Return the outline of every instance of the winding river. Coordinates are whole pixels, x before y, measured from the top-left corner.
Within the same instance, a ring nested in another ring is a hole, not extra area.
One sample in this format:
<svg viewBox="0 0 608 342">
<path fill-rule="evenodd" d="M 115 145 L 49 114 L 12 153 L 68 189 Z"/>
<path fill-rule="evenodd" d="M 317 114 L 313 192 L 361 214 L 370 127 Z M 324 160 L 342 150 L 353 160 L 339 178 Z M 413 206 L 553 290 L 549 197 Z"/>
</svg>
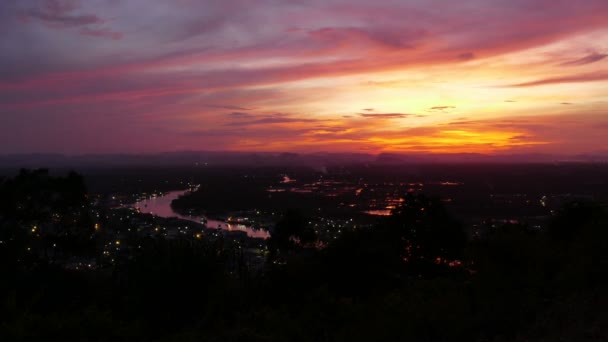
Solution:
<svg viewBox="0 0 608 342">
<path fill-rule="evenodd" d="M 208 219 L 203 216 L 190 216 L 182 215 L 172 210 L 171 201 L 188 192 L 188 190 L 182 190 L 180 191 L 173 191 L 169 192 L 163 196 L 147 198 L 133 204 L 133 207 L 139 208 L 142 213 L 148 213 L 165 218 L 174 217 L 199 223 L 201 223 L 201 219 L 207 219 L 206 227 L 211 228 L 216 228 L 231 231 L 241 231 L 246 232 L 249 237 L 267 239 L 270 235 L 268 231 L 261 229 L 255 229 L 249 226 L 238 224 L 232 224 L 222 221 Z"/>
</svg>

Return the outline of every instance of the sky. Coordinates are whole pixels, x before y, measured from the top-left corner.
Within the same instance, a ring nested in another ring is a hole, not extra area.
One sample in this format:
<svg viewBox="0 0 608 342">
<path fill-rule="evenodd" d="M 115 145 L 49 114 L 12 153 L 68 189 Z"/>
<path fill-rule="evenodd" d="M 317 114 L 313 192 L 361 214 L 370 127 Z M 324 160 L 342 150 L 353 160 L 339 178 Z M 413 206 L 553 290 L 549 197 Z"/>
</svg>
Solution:
<svg viewBox="0 0 608 342">
<path fill-rule="evenodd" d="M 384 0 L 273 0 L 0 0 L 0 153 L 53 153 L 76 154 L 103 153 L 148 153 L 191 150 L 396 153 L 574 154 L 608 152 L 608 0 L 473 0 L 469 1 L 409 0 L 394 1 Z"/>
</svg>

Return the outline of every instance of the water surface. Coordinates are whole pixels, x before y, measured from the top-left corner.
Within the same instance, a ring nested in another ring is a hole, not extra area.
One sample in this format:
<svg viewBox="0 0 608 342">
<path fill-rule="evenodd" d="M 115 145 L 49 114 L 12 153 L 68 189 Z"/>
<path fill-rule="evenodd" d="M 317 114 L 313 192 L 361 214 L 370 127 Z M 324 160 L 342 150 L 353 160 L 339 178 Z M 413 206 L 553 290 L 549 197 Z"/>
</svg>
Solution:
<svg viewBox="0 0 608 342">
<path fill-rule="evenodd" d="M 211 220 L 204 216 L 186 215 L 182 215 L 174 211 L 171 206 L 172 201 L 182 195 L 186 194 L 189 190 L 181 190 L 179 191 L 172 191 L 163 196 L 153 197 L 144 199 L 133 204 L 133 207 L 139 208 L 142 213 L 148 213 L 165 218 L 174 217 L 199 223 L 201 223 L 202 218 L 207 220 L 206 227 L 220 229 L 231 231 L 241 231 L 246 232 L 249 237 L 260 238 L 267 239 L 270 235 L 268 231 L 261 229 L 256 229 L 252 227 L 240 224 L 230 224 L 226 222 L 217 220 Z"/>
</svg>

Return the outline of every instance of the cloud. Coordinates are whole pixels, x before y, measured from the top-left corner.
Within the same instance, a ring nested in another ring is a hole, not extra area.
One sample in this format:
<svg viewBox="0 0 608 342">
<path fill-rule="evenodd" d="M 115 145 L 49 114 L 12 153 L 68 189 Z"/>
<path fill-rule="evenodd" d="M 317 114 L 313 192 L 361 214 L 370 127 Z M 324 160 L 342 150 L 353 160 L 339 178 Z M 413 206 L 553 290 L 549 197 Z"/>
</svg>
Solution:
<svg viewBox="0 0 608 342">
<path fill-rule="evenodd" d="M 597 62 L 607 57 L 608 57 L 608 54 L 606 54 L 594 53 L 596 52 L 592 53 L 587 56 L 577 59 L 561 63 L 560 65 L 563 66 L 577 66 L 584 65 Z"/>
<path fill-rule="evenodd" d="M 328 136 L 335 135 L 344 136 L 352 131 L 352 127 L 346 126 L 336 126 L 318 125 L 309 129 L 307 132 L 303 133 L 304 135 L 313 136 Z"/>
<path fill-rule="evenodd" d="M 370 112 L 374 111 L 374 108 L 366 108 L 362 110 Z"/>
<path fill-rule="evenodd" d="M 446 124 L 452 126 L 463 125 L 473 124 L 477 123 L 477 121 L 471 120 L 466 120 L 456 119 L 456 121 L 453 121 Z"/>
<path fill-rule="evenodd" d="M 186 136 L 201 137 L 210 138 L 208 137 L 216 138 L 220 138 L 228 136 L 232 136 L 239 133 L 239 129 L 215 129 L 211 130 L 195 130 L 187 131 L 180 133 Z M 241 135 L 244 132 L 240 131 Z"/>
<path fill-rule="evenodd" d="M 429 108 L 429 111 L 439 111 L 443 112 L 447 111 L 451 109 L 455 109 L 457 107 L 453 106 L 434 106 Z"/>
<path fill-rule="evenodd" d="M 396 31 L 389 28 L 385 28 L 379 25 L 373 28 L 349 27 L 326 27 L 309 31 L 308 34 L 313 38 L 333 44 L 364 44 L 379 47 L 383 49 L 410 49 L 414 47 L 416 43 L 427 35 L 426 30 L 419 29 L 415 30 L 406 30 Z"/>
<path fill-rule="evenodd" d="M 104 22 L 103 20 L 95 15 L 74 15 L 58 14 L 54 13 L 44 12 L 35 9 L 31 9 L 24 12 L 25 16 L 33 19 L 37 19 L 44 22 L 54 25 L 58 25 L 61 27 L 67 27 L 84 26 L 94 24 L 99 24 Z"/>
<path fill-rule="evenodd" d="M 566 105 L 570 105 L 573 103 L 567 102 L 562 102 L 559 104 Z"/>
<path fill-rule="evenodd" d="M 96 15 L 76 13 L 81 7 L 78 1 L 70 0 L 44 0 L 39 2 L 37 7 L 31 7 L 21 11 L 21 15 L 24 20 L 32 19 L 40 21 L 55 27 L 72 27 L 85 26 L 95 24 L 103 24 L 105 21 Z"/>
<path fill-rule="evenodd" d="M 229 105 L 205 105 L 206 107 L 211 108 L 215 108 L 224 109 L 242 111 L 249 110 L 251 109 L 237 106 Z M 247 113 L 243 113 L 241 114 L 245 114 Z"/>
<path fill-rule="evenodd" d="M 302 117 L 294 117 L 287 114 L 280 113 L 267 115 L 255 115 L 247 113 L 237 113 L 236 118 L 240 119 L 247 118 L 258 118 L 254 120 L 244 121 L 239 120 L 227 123 L 226 126 L 247 126 L 264 125 L 268 125 L 290 123 L 314 123 L 321 122 L 329 120 L 318 119 L 314 119 Z"/>
<path fill-rule="evenodd" d="M 466 52 L 457 55 L 457 59 L 467 61 L 465 60 L 470 60 L 474 58 L 475 58 L 475 54 L 471 52 Z"/>
<path fill-rule="evenodd" d="M 123 38 L 123 33 L 114 31 L 108 28 L 103 26 L 107 21 L 94 14 L 80 13 L 81 5 L 79 1 L 73 0 L 42 0 L 37 7 L 31 7 L 20 11 L 20 16 L 23 22 L 27 23 L 31 20 L 35 20 L 40 22 L 51 28 L 75 28 L 80 27 L 79 33 L 84 36 L 113 39 L 118 40 Z"/>
<path fill-rule="evenodd" d="M 376 113 L 372 114 L 366 113 L 358 113 L 360 116 L 371 119 L 395 119 L 406 118 L 412 114 L 396 113 Z"/>
<path fill-rule="evenodd" d="M 363 85 L 367 86 L 382 87 L 392 88 L 393 87 L 399 87 L 402 83 L 402 81 L 398 80 L 390 80 L 388 81 L 380 81 L 382 82 L 376 81 L 368 81 L 363 83 Z"/>
<path fill-rule="evenodd" d="M 316 125 L 318 126 L 314 126 L 313 129 L 326 131 L 330 132 L 337 133 L 349 130 L 349 129 L 353 127 L 347 126 L 338 126 L 320 125 Z"/>
<path fill-rule="evenodd" d="M 509 138 L 510 140 L 519 141 L 532 141 L 537 140 L 537 138 L 531 135 L 523 134 L 519 134 L 521 135 L 515 135 Z"/>
<path fill-rule="evenodd" d="M 275 117 L 266 117 L 268 118 L 264 118 L 244 123 L 244 125 L 270 124 L 285 123 L 291 123 L 312 122 L 317 122 L 321 120 L 312 119 L 300 118 Z"/>
<path fill-rule="evenodd" d="M 103 38 L 107 38 L 115 40 L 119 40 L 123 38 L 123 33 L 119 32 L 112 31 L 108 29 L 93 29 L 86 27 L 84 28 L 83 28 L 79 31 L 81 35 Z"/>
<path fill-rule="evenodd" d="M 570 83 L 592 82 L 599 81 L 604 81 L 608 80 L 608 73 L 604 72 L 598 72 L 600 73 L 580 74 L 581 75 L 566 76 L 551 78 L 542 79 L 528 82 L 520 83 L 509 85 L 506 87 L 527 87 L 547 85 L 553 84 Z"/>
<path fill-rule="evenodd" d="M 233 118 L 240 119 L 250 118 L 254 117 L 253 115 L 245 112 L 231 112 L 233 113 L 229 113 L 228 115 Z"/>
</svg>

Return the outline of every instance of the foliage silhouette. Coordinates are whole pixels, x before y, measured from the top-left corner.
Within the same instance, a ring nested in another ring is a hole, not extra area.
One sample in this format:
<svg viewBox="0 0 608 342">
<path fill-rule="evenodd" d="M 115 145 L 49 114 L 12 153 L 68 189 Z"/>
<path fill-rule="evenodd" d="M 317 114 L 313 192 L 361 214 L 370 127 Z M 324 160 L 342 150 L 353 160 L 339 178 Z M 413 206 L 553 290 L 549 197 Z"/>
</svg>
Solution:
<svg viewBox="0 0 608 342">
<path fill-rule="evenodd" d="M 281 254 L 285 255 L 298 246 L 301 247 L 306 246 L 316 241 L 316 235 L 313 229 L 308 225 L 308 221 L 300 211 L 295 209 L 288 209 L 285 212 L 276 224 L 270 237 L 267 242 L 270 253 L 269 260 L 275 260 Z"/>
</svg>

